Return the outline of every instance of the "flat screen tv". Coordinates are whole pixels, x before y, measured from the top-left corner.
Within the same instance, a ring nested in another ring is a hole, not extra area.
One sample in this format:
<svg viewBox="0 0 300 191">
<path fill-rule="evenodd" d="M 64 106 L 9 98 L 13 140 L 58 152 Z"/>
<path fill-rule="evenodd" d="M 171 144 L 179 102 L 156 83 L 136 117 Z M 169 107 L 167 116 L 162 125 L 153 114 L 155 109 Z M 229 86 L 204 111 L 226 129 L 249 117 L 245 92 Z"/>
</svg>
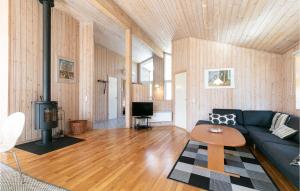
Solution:
<svg viewBox="0 0 300 191">
<path fill-rule="evenodd" d="M 153 102 L 132 102 L 132 116 L 152 116 L 153 114 Z"/>
</svg>

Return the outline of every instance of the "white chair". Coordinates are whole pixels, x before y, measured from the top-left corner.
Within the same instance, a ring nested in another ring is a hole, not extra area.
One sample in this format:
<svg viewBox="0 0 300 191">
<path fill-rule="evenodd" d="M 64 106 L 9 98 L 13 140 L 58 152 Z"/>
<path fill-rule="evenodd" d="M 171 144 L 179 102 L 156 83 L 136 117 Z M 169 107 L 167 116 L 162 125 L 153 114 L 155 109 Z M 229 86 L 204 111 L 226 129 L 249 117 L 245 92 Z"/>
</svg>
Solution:
<svg viewBox="0 0 300 191">
<path fill-rule="evenodd" d="M 21 134 L 25 125 L 25 117 L 24 113 L 18 112 L 16 112 L 7 117 L 3 124 L 0 128 L 0 153 L 3 153 L 8 152 L 12 153 L 17 165 L 17 166 L 20 176 L 22 183 L 24 183 L 24 179 L 23 178 L 22 173 L 18 159 L 16 153 L 12 150 L 15 146 L 17 141 Z"/>
</svg>

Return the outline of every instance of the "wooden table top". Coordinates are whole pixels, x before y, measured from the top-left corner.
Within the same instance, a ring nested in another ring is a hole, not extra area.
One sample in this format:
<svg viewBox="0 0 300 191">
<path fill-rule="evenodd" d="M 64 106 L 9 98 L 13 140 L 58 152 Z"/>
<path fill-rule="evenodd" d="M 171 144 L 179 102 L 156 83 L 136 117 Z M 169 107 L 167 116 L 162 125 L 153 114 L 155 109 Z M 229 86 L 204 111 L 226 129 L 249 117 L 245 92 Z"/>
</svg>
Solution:
<svg viewBox="0 0 300 191">
<path fill-rule="evenodd" d="M 194 128 L 191 133 L 191 138 L 196 141 L 200 141 L 209 144 L 213 145 L 226 146 L 237 147 L 245 145 L 246 142 L 244 136 L 237 130 L 233 128 L 224 126 L 216 125 L 208 125 L 202 124 L 204 125 L 199 125 Z M 212 126 L 224 128 L 222 133 L 213 133 L 209 131 L 209 128 L 214 127 Z"/>
</svg>

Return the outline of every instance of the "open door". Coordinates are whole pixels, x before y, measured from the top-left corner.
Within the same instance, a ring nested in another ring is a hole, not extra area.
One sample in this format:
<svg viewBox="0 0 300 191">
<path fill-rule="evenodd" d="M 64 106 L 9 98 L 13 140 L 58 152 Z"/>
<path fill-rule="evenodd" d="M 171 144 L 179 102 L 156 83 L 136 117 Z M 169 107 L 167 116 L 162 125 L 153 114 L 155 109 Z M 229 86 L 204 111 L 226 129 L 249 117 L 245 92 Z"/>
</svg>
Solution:
<svg viewBox="0 0 300 191">
<path fill-rule="evenodd" d="M 184 72 L 175 75 L 175 126 L 180 127 L 186 129 L 186 93 L 187 89 L 186 86 L 186 72 Z"/>
<path fill-rule="evenodd" d="M 111 77 L 109 77 L 109 83 L 108 92 L 109 90 L 108 97 L 109 103 L 108 114 L 108 118 L 111 119 L 116 119 L 118 116 L 118 87 L 118 82 L 117 78 Z"/>
</svg>

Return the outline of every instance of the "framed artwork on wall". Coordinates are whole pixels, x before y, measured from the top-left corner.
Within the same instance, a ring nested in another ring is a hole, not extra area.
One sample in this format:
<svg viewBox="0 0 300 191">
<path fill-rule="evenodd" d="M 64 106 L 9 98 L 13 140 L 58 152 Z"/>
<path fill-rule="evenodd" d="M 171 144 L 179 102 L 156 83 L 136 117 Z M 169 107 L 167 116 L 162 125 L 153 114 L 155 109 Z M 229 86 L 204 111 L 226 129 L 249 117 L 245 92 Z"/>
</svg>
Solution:
<svg viewBox="0 0 300 191">
<path fill-rule="evenodd" d="M 209 89 L 212 88 L 233 88 L 235 87 L 234 76 L 234 69 L 232 68 L 221 68 L 219 69 L 209 69 L 205 70 L 205 88 Z"/>
<path fill-rule="evenodd" d="M 64 83 L 74 83 L 75 81 L 75 61 L 71 59 L 60 57 L 58 57 L 57 62 L 58 66 L 57 67 L 57 82 Z"/>
</svg>

